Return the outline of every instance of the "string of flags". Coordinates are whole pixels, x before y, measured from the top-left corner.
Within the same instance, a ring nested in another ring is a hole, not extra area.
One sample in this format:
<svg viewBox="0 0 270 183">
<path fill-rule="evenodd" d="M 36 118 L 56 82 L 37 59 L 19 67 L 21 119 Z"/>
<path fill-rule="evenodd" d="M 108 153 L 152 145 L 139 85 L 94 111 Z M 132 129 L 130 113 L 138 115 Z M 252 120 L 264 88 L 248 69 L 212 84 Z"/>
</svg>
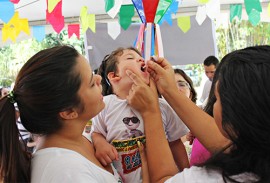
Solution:
<svg viewBox="0 0 270 183">
<path fill-rule="evenodd" d="M 123 4 L 123 0 L 104 0 L 106 4 L 104 8 L 107 14 L 113 19 L 118 16 L 118 22 L 108 22 L 107 27 L 109 35 L 115 40 L 121 32 L 121 28 L 126 31 L 131 24 L 136 12 L 138 16 L 139 16 L 142 24 L 135 43 L 136 47 L 144 53 L 146 57 L 154 53 L 163 54 L 161 50 L 162 46 L 160 31 L 160 27 L 165 22 L 172 26 L 172 15 L 177 13 L 179 6 L 180 8 L 183 0 L 133 0 L 131 5 Z M 3 22 L 2 33 L 2 43 L 9 39 L 15 42 L 19 34 L 23 32 L 30 36 L 30 31 L 38 41 L 42 41 L 45 37 L 45 26 L 29 26 L 27 17 L 20 17 L 19 12 L 15 11 L 14 4 L 19 4 L 21 0 L 0 0 L 0 18 Z M 65 18 L 62 13 L 62 0 L 46 0 L 47 9 L 46 10 L 46 20 L 52 27 L 56 33 L 60 33 L 65 27 Z M 89 14 L 87 6 L 82 6 L 80 13 L 80 17 L 77 24 L 71 24 L 67 25 L 68 36 L 70 37 L 74 35 L 80 40 L 80 32 L 85 33 L 88 28 L 94 33 L 96 23 L 95 14 Z M 208 16 L 212 20 L 217 20 L 220 13 L 220 0 L 196 0 L 199 4 L 196 14 L 196 21 L 200 26 Z M 262 7 L 259 0 L 244 0 L 244 6 L 250 22 L 255 27 L 260 21 L 260 15 L 262 11 Z M 236 17 L 240 22 L 242 18 L 243 4 L 230 4 L 230 15 L 229 19 L 231 23 Z M 190 16 L 181 16 L 177 18 L 177 24 L 181 30 L 185 33 L 189 31 L 191 27 L 190 22 Z M 268 15 L 270 17 L 270 2 L 267 9 Z M 146 48 L 146 41 L 151 48 L 147 51 Z"/>
</svg>

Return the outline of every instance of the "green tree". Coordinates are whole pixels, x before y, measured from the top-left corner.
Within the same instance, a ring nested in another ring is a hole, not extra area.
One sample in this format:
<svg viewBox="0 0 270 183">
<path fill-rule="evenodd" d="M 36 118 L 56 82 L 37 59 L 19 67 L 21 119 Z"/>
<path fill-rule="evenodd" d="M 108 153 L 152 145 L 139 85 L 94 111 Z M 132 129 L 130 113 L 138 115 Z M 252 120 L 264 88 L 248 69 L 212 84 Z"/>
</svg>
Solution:
<svg viewBox="0 0 270 183">
<path fill-rule="evenodd" d="M 27 60 L 32 56 L 39 51 L 43 49 L 48 48 L 59 45 L 66 44 L 74 46 L 81 54 L 84 54 L 84 43 L 82 35 L 80 40 L 78 40 L 74 35 L 70 38 L 68 38 L 68 34 L 66 30 L 64 30 L 59 34 L 53 33 L 46 35 L 46 36 L 43 41 L 39 42 L 36 39 L 32 39 L 24 40 L 18 43 L 12 44 L 11 45 L 0 48 L 0 86 L 2 80 L 5 81 L 14 81 L 17 74 L 20 69 Z"/>
</svg>

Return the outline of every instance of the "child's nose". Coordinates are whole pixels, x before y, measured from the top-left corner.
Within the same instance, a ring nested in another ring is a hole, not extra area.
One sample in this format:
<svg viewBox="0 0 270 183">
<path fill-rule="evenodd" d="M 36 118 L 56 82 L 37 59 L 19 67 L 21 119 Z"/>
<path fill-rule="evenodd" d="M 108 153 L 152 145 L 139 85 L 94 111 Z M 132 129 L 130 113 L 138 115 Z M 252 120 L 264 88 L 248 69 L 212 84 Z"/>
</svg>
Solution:
<svg viewBox="0 0 270 183">
<path fill-rule="evenodd" d="M 138 62 L 144 62 L 144 59 L 142 58 L 137 59 Z"/>
</svg>

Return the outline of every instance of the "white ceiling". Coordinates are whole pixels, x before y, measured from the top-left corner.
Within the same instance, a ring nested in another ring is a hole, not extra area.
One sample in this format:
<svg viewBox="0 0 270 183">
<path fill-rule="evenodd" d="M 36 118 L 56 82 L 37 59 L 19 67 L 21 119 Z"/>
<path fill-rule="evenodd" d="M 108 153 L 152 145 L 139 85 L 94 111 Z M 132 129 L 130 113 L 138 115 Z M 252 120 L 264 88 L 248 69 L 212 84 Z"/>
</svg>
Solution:
<svg viewBox="0 0 270 183">
<path fill-rule="evenodd" d="M 103 0 L 62 0 L 63 6 L 62 10 L 63 16 L 66 18 L 71 17 L 76 17 L 76 18 L 80 15 L 80 11 L 83 5 L 88 7 L 88 13 L 97 14 L 99 15 L 106 14 L 104 9 L 105 5 L 105 1 Z M 30 21 L 45 20 L 46 18 L 46 0 L 20 0 L 20 2 L 16 5 L 15 6 L 16 11 L 19 11 L 20 17 L 21 18 L 26 18 Z M 197 6 L 201 5 L 196 1 L 198 0 L 182 0 L 182 4 L 179 3 L 179 10 L 183 9 L 187 9 L 183 12 L 192 11 L 197 11 Z M 228 4 L 235 4 L 242 3 L 245 1 L 243 0 L 220 0 L 220 2 L 223 7 L 226 6 L 228 7 Z M 130 4 L 133 2 L 130 0 L 123 0 L 124 5 L 125 4 Z M 261 0 L 261 2 L 269 2 L 269 0 Z"/>
</svg>

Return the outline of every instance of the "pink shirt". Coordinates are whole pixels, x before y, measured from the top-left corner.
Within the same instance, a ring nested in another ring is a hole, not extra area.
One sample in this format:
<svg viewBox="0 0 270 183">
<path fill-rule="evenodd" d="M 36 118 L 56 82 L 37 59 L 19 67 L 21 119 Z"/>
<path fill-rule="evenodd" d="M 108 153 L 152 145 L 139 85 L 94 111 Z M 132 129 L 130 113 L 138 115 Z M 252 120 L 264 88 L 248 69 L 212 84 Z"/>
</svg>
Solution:
<svg viewBox="0 0 270 183">
<path fill-rule="evenodd" d="M 192 150 L 191 153 L 190 162 L 190 166 L 202 163 L 206 161 L 206 160 L 210 158 L 211 155 L 209 151 L 201 144 L 197 138 L 195 138 L 193 142 Z"/>
</svg>

